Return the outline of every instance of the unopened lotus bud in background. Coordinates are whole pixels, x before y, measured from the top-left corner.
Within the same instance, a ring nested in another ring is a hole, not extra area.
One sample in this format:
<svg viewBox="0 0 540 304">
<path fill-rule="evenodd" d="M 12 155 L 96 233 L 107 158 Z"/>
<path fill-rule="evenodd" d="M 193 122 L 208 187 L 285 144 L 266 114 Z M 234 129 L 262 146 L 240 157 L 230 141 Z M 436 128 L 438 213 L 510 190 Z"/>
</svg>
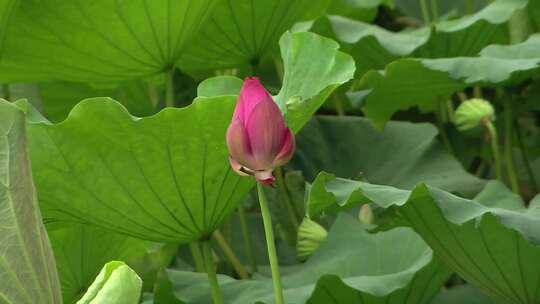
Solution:
<svg viewBox="0 0 540 304">
<path fill-rule="evenodd" d="M 298 229 L 297 246 L 297 256 L 299 260 L 305 260 L 312 255 L 315 250 L 317 250 L 321 242 L 326 238 L 328 233 L 325 228 L 316 222 L 308 218 L 304 218 Z"/>
<path fill-rule="evenodd" d="M 493 106 L 486 100 L 477 98 L 473 98 L 462 102 L 456 110 L 455 115 L 454 122 L 459 131 L 463 131 L 471 129 L 479 125 L 484 121 L 493 121 L 495 118 L 495 114 Z"/>
<path fill-rule="evenodd" d="M 370 225 L 374 222 L 373 221 L 374 218 L 372 210 L 369 204 L 365 204 L 363 205 L 362 205 L 359 211 L 359 219 L 363 224 Z"/>
<path fill-rule="evenodd" d="M 230 163 L 233 169 L 240 175 L 253 175 L 260 184 L 272 184 L 275 179 L 271 173 L 274 169 L 287 163 L 291 158 L 295 149 L 294 137 L 290 129 L 286 126 L 284 118 L 279 108 L 257 78 L 251 77 L 245 79 L 239 95 L 234 113 L 226 135 Z"/>
</svg>

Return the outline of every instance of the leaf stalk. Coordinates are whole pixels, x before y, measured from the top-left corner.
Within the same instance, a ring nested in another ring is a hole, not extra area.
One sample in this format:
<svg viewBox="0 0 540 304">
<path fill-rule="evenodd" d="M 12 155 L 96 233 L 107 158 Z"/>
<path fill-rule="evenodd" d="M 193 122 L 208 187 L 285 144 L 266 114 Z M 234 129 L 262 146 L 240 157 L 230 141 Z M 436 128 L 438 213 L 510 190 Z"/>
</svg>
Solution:
<svg viewBox="0 0 540 304">
<path fill-rule="evenodd" d="M 249 277 L 248 273 L 245 270 L 235 253 L 226 240 L 223 235 L 219 230 L 215 230 L 212 235 L 212 236 L 216 241 L 231 264 L 235 271 L 241 279 L 248 279 Z"/>
<path fill-rule="evenodd" d="M 246 218 L 246 213 L 244 207 L 240 204 L 237 209 L 239 218 L 240 226 L 244 241 L 245 250 L 251 265 L 251 270 L 253 274 L 258 271 L 257 261 L 256 260 L 254 251 L 250 235 L 248 231 L 249 231 Z"/>
<path fill-rule="evenodd" d="M 204 258 L 209 284 L 210 284 L 212 297 L 214 304 L 224 304 L 221 292 L 217 278 L 216 269 L 216 265 L 215 265 L 211 247 L 209 241 L 203 241 L 202 244 Z"/>
</svg>

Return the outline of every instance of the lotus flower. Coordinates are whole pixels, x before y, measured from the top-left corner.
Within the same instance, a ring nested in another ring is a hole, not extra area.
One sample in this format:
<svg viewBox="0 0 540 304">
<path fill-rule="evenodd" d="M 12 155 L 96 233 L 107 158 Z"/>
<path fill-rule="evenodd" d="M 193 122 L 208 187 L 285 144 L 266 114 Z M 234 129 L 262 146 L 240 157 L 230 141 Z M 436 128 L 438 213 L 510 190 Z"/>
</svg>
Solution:
<svg viewBox="0 0 540 304">
<path fill-rule="evenodd" d="M 275 179 L 272 174 L 273 169 L 287 163 L 292 157 L 295 147 L 294 137 L 291 131 L 286 125 L 282 113 L 270 95 L 256 77 L 249 77 L 244 80 L 232 119 L 227 131 L 226 137 L 231 167 L 240 175 L 253 175 L 260 184 L 272 184 Z"/>
</svg>

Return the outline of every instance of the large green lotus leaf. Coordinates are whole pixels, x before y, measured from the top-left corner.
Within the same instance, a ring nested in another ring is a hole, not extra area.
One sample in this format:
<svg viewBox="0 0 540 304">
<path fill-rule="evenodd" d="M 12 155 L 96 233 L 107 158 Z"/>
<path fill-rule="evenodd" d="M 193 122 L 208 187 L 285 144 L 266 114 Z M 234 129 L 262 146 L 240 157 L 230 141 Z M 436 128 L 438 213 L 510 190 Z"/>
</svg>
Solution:
<svg viewBox="0 0 540 304">
<path fill-rule="evenodd" d="M 121 260 L 126 261 L 136 256 L 143 255 L 146 251 L 146 242 L 98 228 L 82 225 L 73 224 L 63 226 L 48 229 L 57 264 L 63 295 L 64 303 L 73 303 L 77 302 L 91 285 L 103 266 L 103 265 L 112 260 Z"/>
<path fill-rule="evenodd" d="M 18 7 L 21 1 L 22 0 L 2 0 L 4 1 L 0 1 L 0 45 L 3 43 L 7 26 L 7 25 L 10 21 L 10 17 L 11 18 Z"/>
<path fill-rule="evenodd" d="M 375 234 L 368 233 L 359 221 L 347 214 L 341 214 L 332 227 L 327 238 L 322 242 L 319 248 L 309 260 L 293 271 L 282 275 L 285 301 L 289 304 L 318 303 L 365 303 L 417 304 L 428 303 L 451 273 L 442 266 L 419 236 L 410 229 L 403 227 Z M 274 303 L 271 278 L 259 276 L 252 280 L 246 281 L 234 280 L 228 277 L 222 277 L 220 285 L 226 303 Z M 209 290 L 203 274 L 189 272 L 169 271 L 169 276 L 173 283 L 176 296 L 185 303 L 211 303 Z"/>
<path fill-rule="evenodd" d="M 95 280 L 81 299 L 76 304 L 135 304 L 139 303 L 140 293 L 141 295 L 142 282 L 136 273 L 123 262 L 119 261 L 113 261 L 106 264 L 95 279 Z"/>
<path fill-rule="evenodd" d="M 540 214 L 531 210 L 514 210 L 489 207 L 475 201 L 461 198 L 433 187 L 421 184 L 411 191 L 400 190 L 395 188 L 342 179 L 337 179 L 333 176 L 323 172 L 314 182 L 309 197 L 308 210 L 320 212 L 337 207 L 342 208 L 369 201 L 386 208 L 392 207 L 405 219 L 447 265 L 470 283 L 501 303 L 539 303 L 538 285 L 540 280 L 540 264 L 536 262 L 540 257 Z"/>
<path fill-rule="evenodd" d="M 533 35 L 524 43 L 506 46 L 492 45 L 483 49 L 478 57 L 465 57 L 430 59 L 400 59 L 388 64 L 383 72 L 372 70 L 366 73 L 357 83 L 355 89 L 365 92 L 362 102 L 362 108 L 366 115 L 371 118 L 378 127 L 382 127 L 396 111 L 418 105 L 423 110 L 432 110 L 439 100 L 446 98 L 455 92 L 472 85 L 490 86 L 494 87 L 517 83 L 538 72 L 540 65 L 540 54 L 534 51 L 540 47 L 540 35 Z"/>
<path fill-rule="evenodd" d="M 75 220 L 89 223 L 144 239 L 172 242 L 188 242 L 210 234 L 225 215 L 233 209 L 252 185 L 251 179 L 242 179 L 230 169 L 224 137 L 235 102 L 235 97 L 198 98 L 192 105 L 185 108 L 168 108 L 153 116 L 141 119 L 132 117 L 119 103 L 107 98 L 96 98 L 83 101 L 74 108 L 67 120 L 59 124 L 36 123 L 29 126 L 30 148 L 33 166 L 41 204 L 46 220 Z"/>
<path fill-rule="evenodd" d="M 292 167 L 302 170 L 308 180 L 312 181 L 321 170 L 332 172 L 342 177 L 355 178 L 362 176 L 371 182 L 376 183 L 411 189 L 419 182 L 425 182 L 449 191 L 471 196 L 479 192 L 483 185 L 483 181 L 466 172 L 456 160 L 452 158 L 436 140 L 437 132 L 435 127 L 427 123 L 389 122 L 383 131 L 376 130 L 367 119 L 352 117 L 329 117 L 321 116 L 311 120 L 298 135 L 296 153 L 291 163 Z"/>
<path fill-rule="evenodd" d="M 25 304 L 44 303 L 55 304 L 62 303 L 61 290 L 54 258 L 46 232 L 42 222 L 32 178 L 27 151 L 25 116 L 19 108 L 5 101 L 0 101 L 0 283 L 0 303 L 10 303 Z"/>
<path fill-rule="evenodd" d="M 282 34 L 298 21 L 309 18 L 313 18 L 323 13 L 329 2 L 328 0 L 298 0 L 294 1 L 276 0 L 222 0 L 215 8 L 208 21 L 204 23 L 198 38 L 189 47 L 179 63 L 179 67 L 188 71 L 200 71 L 243 66 L 257 65 L 271 50 L 276 49 L 277 43 Z"/>
<path fill-rule="evenodd" d="M 108 98 L 89 99 L 78 104 L 64 122 L 54 125 L 44 122 L 32 123 L 29 128 L 30 148 L 39 195 L 47 220 L 76 220 L 148 240 L 172 242 L 187 242 L 208 236 L 237 205 L 253 185 L 252 179 L 239 177 L 230 169 L 225 139 L 225 135 L 233 110 L 236 97 L 232 95 L 197 98 L 193 104 L 184 108 L 168 108 L 153 116 L 145 118 L 133 118 L 120 104 Z M 284 54 L 312 52 L 311 57 L 328 56 L 315 70 L 311 62 L 289 58 L 285 62 L 286 74 L 295 75 L 285 77 L 280 101 L 286 113 L 290 127 L 297 131 L 335 87 L 353 77 L 354 65 L 350 57 L 336 50 L 337 44 L 329 39 L 310 33 L 286 34 L 283 39 Z"/>
<path fill-rule="evenodd" d="M 95 1 L 75 0 L 71 1 L 55 0 L 48 1 L 32 0 L 22 0 L 20 6 L 7 26 L 0 64 L 0 78 L 3 82 L 10 81 L 25 81 L 59 79 L 74 81 L 93 82 L 112 82 L 149 76 L 165 71 L 178 62 L 180 56 L 196 35 L 199 27 L 210 13 L 217 0 L 184 0 L 180 1 L 158 0 L 99 0 Z"/>
<path fill-rule="evenodd" d="M 509 189 L 501 182 L 497 180 L 490 180 L 486 185 L 484 189 L 474 197 L 475 201 L 489 207 L 502 208 L 506 209 L 519 210 L 524 209 L 525 205 L 522 198 L 518 194 L 514 193 Z"/>
<path fill-rule="evenodd" d="M 517 10 L 524 8 L 527 4 L 527 0 L 499 0 L 492 3 L 476 14 L 452 20 L 439 22 L 429 27 L 425 27 L 412 31 L 392 32 L 378 26 L 338 16 L 329 16 L 328 20 L 333 33 L 340 42 L 344 44 L 345 50 L 353 56 L 358 66 L 357 75 L 362 75 L 370 69 L 382 69 L 390 62 L 400 57 L 406 56 L 410 57 L 431 58 L 467 56 L 475 56 L 484 47 L 493 41 L 493 37 L 498 30 L 504 29 L 504 25 Z"/>
</svg>

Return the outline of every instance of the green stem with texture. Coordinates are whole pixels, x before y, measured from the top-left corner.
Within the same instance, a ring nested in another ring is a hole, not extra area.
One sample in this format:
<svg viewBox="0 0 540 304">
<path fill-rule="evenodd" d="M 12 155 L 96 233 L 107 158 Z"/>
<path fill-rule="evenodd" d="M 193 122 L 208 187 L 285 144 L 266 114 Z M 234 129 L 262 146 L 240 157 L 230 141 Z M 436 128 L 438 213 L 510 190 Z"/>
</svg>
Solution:
<svg viewBox="0 0 540 304">
<path fill-rule="evenodd" d="M 9 84 L 2 84 L 3 96 L 4 99 L 9 101 L 11 98 L 10 89 Z"/>
<path fill-rule="evenodd" d="M 288 215 L 292 225 L 293 225 L 296 231 L 299 225 L 299 221 L 292 201 L 287 191 L 283 171 L 280 166 L 275 170 L 278 187 L 284 204 L 287 210 Z"/>
<path fill-rule="evenodd" d="M 506 166 L 508 177 L 510 182 L 511 188 L 513 192 L 519 194 L 519 185 L 516 172 L 515 171 L 513 152 L 513 117 L 511 101 L 512 100 L 506 99 L 504 103 L 504 116 L 505 126 L 504 135 L 505 139 L 504 146 Z"/>
<path fill-rule="evenodd" d="M 214 239 L 219 245 L 222 250 L 234 269 L 241 279 L 248 279 L 249 277 L 248 273 L 247 273 L 236 255 L 232 249 L 219 230 L 215 230 L 212 235 Z"/>
<path fill-rule="evenodd" d="M 193 242 L 189 244 L 189 247 L 194 261 L 196 273 L 197 272 L 204 272 L 204 262 L 199 243 L 197 242 Z"/>
<path fill-rule="evenodd" d="M 151 83 L 148 83 L 147 86 L 147 94 L 150 101 L 154 110 L 157 109 L 159 102 L 159 91 L 157 90 L 155 85 Z"/>
<path fill-rule="evenodd" d="M 340 98 L 338 97 L 334 97 L 335 106 L 337 115 L 340 116 L 345 116 L 345 110 L 344 110 L 342 102 Z"/>
<path fill-rule="evenodd" d="M 173 68 L 168 72 L 166 74 L 167 81 L 166 84 L 166 92 L 165 101 L 166 107 L 174 107 L 175 104 L 174 99 L 174 68 Z"/>
<path fill-rule="evenodd" d="M 258 271 L 257 263 L 249 231 L 246 218 L 246 213 L 244 208 L 241 204 L 237 209 L 239 218 L 240 226 L 244 241 L 245 249 L 247 255 L 251 265 L 252 274 Z"/>
<path fill-rule="evenodd" d="M 438 5 L 437 1 L 439 0 L 432 0 L 430 1 L 432 14 L 434 22 L 437 22 L 438 20 Z"/>
<path fill-rule="evenodd" d="M 435 114 L 436 122 L 439 132 L 440 137 L 446 149 L 449 153 L 454 154 L 453 148 L 447 133 L 444 126 L 445 106 L 443 103 L 446 103 L 443 101 L 439 101 Z"/>
<path fill-rule="evenodd" d="M 483 98 L 483 94 L 482 89 L 480 86 L 474 86 L 473 89 L 473 96 L 476 98 Z"/>
<path fill-rule="evenodd" d="M 217 278 L 216 269 L 212 252 L 209 241 L 203 241 L 202 244 L 204 258 L 206 271 L 208 276 L 208 280 L 211 288 L 212 299 L 214 304 L 224 304 L 221 292 Z"/>
<path fill-rule="evenodd" d="M 521 132 L 519 125 L 517 121 L 515 121 L 515 126 L 516 136 L 519 147 L 527 173 L 529 177 L 530 182 L 533 193 L 538 193 L 539 191 L 534 173 L 530 165 L 530 164 L 525 148 L 522 137 Z"/>
<path fill-rule="evenodd" d="M 257 183 L 258 194 L 261 211 L 264 227 L 268 253 L 272 277 L 275 300 L 275 304 L 284 304 L 284 301 L 280 276 L 279 270 L 279 266 L 275 244 L 272 221 L 266 197 L 264 191 L 263 185 Z"/>
<path fill-rule="evenodd" d="M 426 25 L 430 24 L 430 21 L 428 9 L 426 0 L 419 0 L 422 13 L 424 24 Z"/>
<path fill-rule="evenodd" d="M 474 7 L 473 0 L 467 0 L 466 3 L 466 14 L 472 14 L 474 10 Z"/>
<path fill-rule="evenodd" d="M 454 106 L 452 101 L 453 100 L 449 98 L 444 102 L 446 107 L 447 115 L 449 121 L 453 123 L 455 114 L 454 116 L 455 111 Z"/>
<path fill-rule="evenodd" d="M 491 144 L 492 150 L 494 156 L 495 166 L 496 178 L 501 181 L 502 181 L 502 169 L 500 156 L 499 149 L 498 137 L 496 129 L 491 120 L 487 119 L 486 118 L 483 122 L 484 125 L 487 129 L 489 133 L 490 137 Z"/>
</svg>

